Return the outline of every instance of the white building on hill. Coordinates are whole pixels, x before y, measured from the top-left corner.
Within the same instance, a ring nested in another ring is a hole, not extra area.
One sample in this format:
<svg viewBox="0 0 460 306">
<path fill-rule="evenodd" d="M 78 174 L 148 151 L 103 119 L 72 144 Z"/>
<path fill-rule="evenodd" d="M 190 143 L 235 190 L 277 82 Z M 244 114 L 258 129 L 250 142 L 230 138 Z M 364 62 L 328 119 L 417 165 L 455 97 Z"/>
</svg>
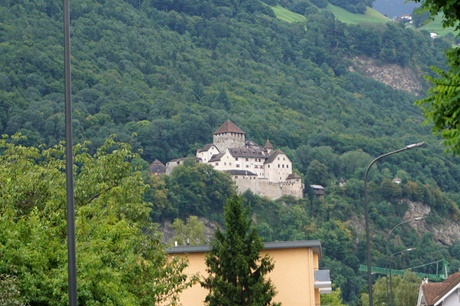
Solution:
<svg viewBox="0 0 460 306">
<path fill-rule="evenodd" d="M 238 188 L 238 192 L 243 192 L 249 189 L 256 194 L 272 199 L 276 199 L 285 195 L 289 195 L 299 198 L 303 197 L 303 186 L 300 176 L 292 172 L 292 163 L 285 153 L 280 150 L 273 150 L 273 147 L 268 140 L 263 147 L 253 142 L 245 140 L 245 133 L 233 123 L 228 120 L 213 133 L 213 143 L 205 145 L 203 148 L 198 150 L 196 156 L 199 162 L 211 165 L 217 170 L 224 171 L 230 173 Z M 166 166 L 166 172 L 170 173 L 174 167 L 180 164 L 183 159 L 179 159 L 168 162 Z"/>
</svg>

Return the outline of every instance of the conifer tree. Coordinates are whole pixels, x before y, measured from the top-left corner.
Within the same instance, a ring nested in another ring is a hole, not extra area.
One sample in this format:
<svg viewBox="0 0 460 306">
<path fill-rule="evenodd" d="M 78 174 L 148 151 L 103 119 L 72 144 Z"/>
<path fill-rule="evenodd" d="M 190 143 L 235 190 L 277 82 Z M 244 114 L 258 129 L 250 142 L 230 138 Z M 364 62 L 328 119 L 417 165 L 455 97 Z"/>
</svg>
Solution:
<svg viewBox="0 0 460 306">
<path fill-rule="evenodd" d="M 226 202 L 224 209 L 224 216 L 226 228 L 225 233 L 218 229 L 211 244 L 212 248 L 206 259 L 207 271 L 209 275 L 200 285 L 210 290 L 205 300 L 206 304 L 212 306 L 261 305 L 280 305 L 272 302 L 272 300 L 276 293 L 273 283 L 265 277 L 274 267 L 272 260 L 268 255 L 261 257 L 260 252 L 263 248 L 263 242 L 252 223 L 249 214 L 249 210 L 243 206 L 242 201 L 238 196 L 234 196 Z"/>
</svg>

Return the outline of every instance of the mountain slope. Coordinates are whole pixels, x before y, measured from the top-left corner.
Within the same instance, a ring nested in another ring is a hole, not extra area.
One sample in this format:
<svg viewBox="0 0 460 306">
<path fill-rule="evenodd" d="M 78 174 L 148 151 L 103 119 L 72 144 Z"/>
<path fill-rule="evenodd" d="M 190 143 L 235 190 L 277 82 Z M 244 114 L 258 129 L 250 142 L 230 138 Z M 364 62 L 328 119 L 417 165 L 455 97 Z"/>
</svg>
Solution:
<svg viewBox="0 0 460 306">
<path fill-rule="evenodd" d="M 457 159 L 443 154 L 442 144 L 423 123 L 421 112 L 413 103 L 427 87 L 422 74 L 430 73 L 429 65 L 444 67 L 443 51 L 450 43 L 442 39 L 432 40 L 428 34 L 406 29 L 395 23 L 369 25 L 347 24 L 338 21 L 332 13 L 319 10 L 310 14 L 305 22 L 288 23 L 277 19 L 273 11 L 257 1 L 82 0 L 72 4 L 71 13 L 74 133 L 75 141 L 91 141 L 90 151 L 94 151 L 111 133 L 140 151 L 146 165 L 157 158 L 164 163 L 174 158 L 195 155 L 195 151 L 211 141 L 212 132 L 229 118 L 246 132 L 247 138 L 258 143 L 269 141 L 288 155 L 307 186 L 323 181 L 329 196 L 323 202 L 311 196 L 307 187 L 305 199 L 299 202 L 287 198 L 275 203 L 247 195 L 258 218 L 265 239 L 321 239 L 324 245 L 325 264 L 330 266 L 347 302 L 357 302 L 360 289 L 359 263 L 364 262 L 362 236 L 351 229 L 348 222 L 354 218 L 362 220 L 362 181 L 365 168 L 375 156 L 420 141 L 427 142 L 426 147 L 388 158 L 373 169 L 370 178 L 372 189 L 372 221 L 376 229 L 376 261 L 385 261 L 385 254 L 379 243 L 391 224 L 398 224 L 408 208 L 399 202 L 399 195 L 428 204 L 433 212 L 427 222 L 440 225 L 444 219 L 457 220 L 460 173 Z M 19 142 L 26 145 L 53 144 L 64 139 L 62 18 L 60 2 L 46 0 L 6 0 L 0 9 L 0 133 L 5 134 L 24 133 L 28 138 Z M 427 232 L 420 241 L 414 232 L 401 240 L 406 245 L 413 241 L 433 248 L 413 260 L 420 261 L 447 254 L 446 250 L 437 250 Z M 150 188 L 161 193 L 160 200 L 190 204 L 186 195 L 176 196 L 181 189 L 174 185 L 169 200 L 161 185 Z M 395 87 L 410 78 L 417 87 Z M 347 181 L 347 187 L 341 190 L 336 183 L 341 177 Z M 404 181 L 401 188 L 391 182 L 396 175 Z M 160 203 L 152 201 L 158 215 L 162 213 Z M 380 71 L 386 71 L 384 80 L 376 77 Z M 455 244 L 448 250 L 455 259 Z M 401 77 L 400 70 L 413 72 Z M 216 218 L 218 211 L 208 213 Z"/>
</svg>

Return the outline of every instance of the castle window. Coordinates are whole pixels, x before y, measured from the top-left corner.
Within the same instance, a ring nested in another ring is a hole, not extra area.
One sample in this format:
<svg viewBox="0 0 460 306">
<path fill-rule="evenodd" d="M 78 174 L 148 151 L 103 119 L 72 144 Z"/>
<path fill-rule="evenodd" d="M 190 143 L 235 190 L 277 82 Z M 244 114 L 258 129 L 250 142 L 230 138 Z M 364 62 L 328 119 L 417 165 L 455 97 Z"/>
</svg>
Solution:
<svg viewBox="0 0 460 306">
<path fill-rule="evenodd" d="M 284 168 L 284 164 L 283 163 L 282 168 Z"/>
<path fill-rule="evenodd" d="M 286 168 L 289 168 L 289 165 L 286 165 Z"/>
<path fill-rule="evenodd" d="M 230 162 L 229 165 L 230 166 L 233 164 Z"/>
<path fill-rule="evenodd" d="M 270 165 L 268 165 L 268 168 L 270 168 Z"/>
<path fill-rule="evenodd" d="M 238 158 L 235 158 L 236 161 L 238 161 Z"/>
<path fill-rule="evenodd" d="M 246 161 L 248 161 L 248 158 L 246 158 Z"/>
<path fill-rule="evenodd" d="M 280 164 L 278 164 L 278 168 L 280 168 Z"/>
<path fill-rule="evenodd" d="M 238 164 L 236 164 L 236 167 L 239 168 L 241 166 Z"/>
<path fill-rule="evenodd" d="M 215 163 L 215 166 L 218 166 L 219 164 L 220 163 Z"/>
<path fill-rule="evenodd" d="M 249 165 L 246 165 L 246 168 L 249 168 Z"/>
<path fill-rule="evenodd" d="M 226 165 L 226 162 L 224 162 L 224 165 Z"/>
</svg>

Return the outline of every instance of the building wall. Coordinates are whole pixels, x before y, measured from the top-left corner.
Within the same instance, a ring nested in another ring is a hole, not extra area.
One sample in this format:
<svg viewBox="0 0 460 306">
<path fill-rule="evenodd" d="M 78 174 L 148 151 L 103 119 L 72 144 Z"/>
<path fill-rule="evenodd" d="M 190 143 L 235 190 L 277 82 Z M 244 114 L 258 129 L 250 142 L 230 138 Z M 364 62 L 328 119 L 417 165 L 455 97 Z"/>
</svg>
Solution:
<svg viewBox="0 0 460 306">
<path fill-rule="evenodd" d="M 223 133 L 221 134 L 214 134 L 213 137 L 213 144 L 217 146 L 220 152 L 224 152 L 226 149 L 234 147 L 243 147 L 245 143 L 245 135 L 240 133 Z"/>
<path fill-rule="evenodd" d="M 261 255 L 267 254 L 272 257 L 275 265 L 274 269 L 268 276 L 275 285 L 277 293 L 273 300 L 276 302 L 281 302 L 282 305 L 293 306 L 301 305 L 304 306 L 315 306 L 320 305 L 320 299 L 319 290 L 314 288 L 314 271 L 318 269 L 319 255 L 314 252 L 312 248 L 289 248 L 285 249 L 280 249 L 264 250 Z M 209 292 L 198 283 L 183 292 L 180 296 L 180 302 L 185 306 L 195 306 L 204 305 L 204 299 Z M 198 273 L 203 278 L 206 274 L 206 270 L 205 259 L 206 253 L 200 252 L 201 253 L 177 254 L 169 254 L 169 256 L 181 256 L 186 257 L 189 261 L 189 265 L 184 272 L 190 276 Z"/>
<path fill-rule="evenodd" d="M 297 198 L 303 198 L 303 185 L 300 179 L 296 180 L 286 180 L 282 182 L 272 182 L 266 179 L 261 179 L 257 177 L 253 176 L 232 176 L 232 178 L 235 182 L 237 186 L 237 192 L 242 193 L 249 189 L 254 193 L 261 196 L 266 197 L 273 200 L 277 199 L 285 195 L 289 195 L 293 196 Z"/>
<path fill-rule="evenodd" d="M 284 154 L 278 154 L 273 162 L 265 165 L 265 170 L 266 176 L 270 181 L 275 182 L 280 182 L 286 180 L 287 176 L 292 173 L 292 164 L 289 158 Z"/>
<path fill-rule="evenodd" d="M 212 146 L 209 150 L 200 152 L 197 152 L 197 157 L 202 159 L 203 162 L 206 163 L 210 160 L 212 156 L 219 153 L 219 152 L 217 148 L 218 147 Z"/>
<path fill-rule="evenodd" d="M 442 302 L 442 306 L 459 306 L 460 304 L 460 296 L 457 292 L 458 289 L 453 292 Z"/>
</svg>

